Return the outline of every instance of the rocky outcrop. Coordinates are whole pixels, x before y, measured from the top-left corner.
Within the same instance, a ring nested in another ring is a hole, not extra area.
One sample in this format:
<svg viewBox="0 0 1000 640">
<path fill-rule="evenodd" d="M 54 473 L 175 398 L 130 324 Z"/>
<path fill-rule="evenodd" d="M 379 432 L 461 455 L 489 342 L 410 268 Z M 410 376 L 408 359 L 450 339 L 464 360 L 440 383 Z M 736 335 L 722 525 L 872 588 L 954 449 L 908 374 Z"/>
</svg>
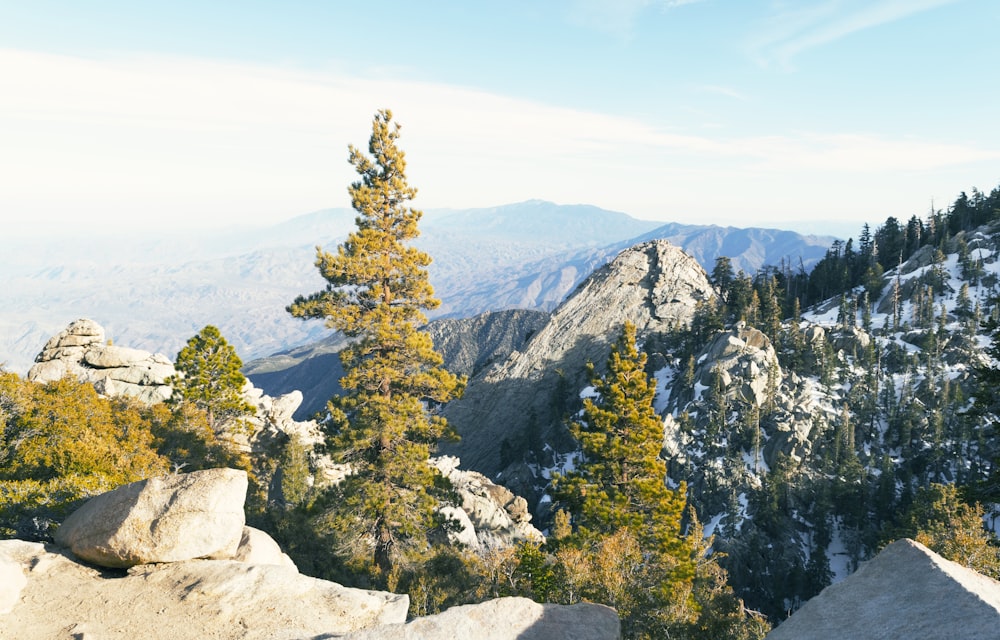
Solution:
<svg viewBox="0 0 1000 640">
<path fill-rule="evenodd" d="M 525 498 L 515 495 L 507 488 L 494 483 L 480 473 L 458 469 L 459 459 L 452 457 L 442 457 L 431 460 L 432 465 L 451 481 L 453 487 L 460 497 L 461 503 L 458 507 L 446 506 L 440 510 L 456 524 L 455 531 L 449 533 L 450 541 L 460 543 L 470 549 L 479 552 L 507 548 L 519 542 L 544 542 L 544 536 L 530 522 L 532 518 Z"/>
<path fill-rule="evenodd" d="M 175 372 L 172 362 L 166 356 L 136 349 L 114 346 L 107 343 L 104 328 L 90 319 L 80 319 L 72 323 L 63 331 L 49 340 L 37 357 L 27 376 L 29 380 L 41 383 L 57 380 L 68 375 L 93 384 L 99 393 L 107 396 L 124 395 L 133 396 L 148 404 L 153 404 L 164 400 L 170 396 L 171 388 L 163 382 Z"/>
<path fill-rule="evenodd" d="M 416 619 L 408 623 L 392 625 L 345 635 L 343 640 L 449 640 L 460 638 L 484 640 L 617 640 L 620 636 L 620 623 L 616 612 L 608 607 L 589 603 L 573 605 L 540 604 L 525 598 L 502 598 L 479 604 L 454 607 L 439 614 Z"/>
<path fill-rule="evenodd" d="M 349 638 L 370 640 L 472 638 L 491 640 L 555 639 L 618 640 L 619 624 L 615 610 L 599 605 L 541 605 L 522 598 L 507 598 L 453 609 L 405 624 L 410 599 L 405 595 L 343 587 L 335 583 L 301 575 L 267 533 L 241 525 L 234 550 L 219 553 L 220 559 L 189 559 L 203 547 L 202 540 L 228 538 L 231 523 L 204 516 L 204 512 L 229 511 L 225 491 L 214 493 L 191 489 L 214 478 L 218 485 L 232 484 L 230 475 L 239 475 L 245 494 L 246 475 L 230 470 L 214 470 L 178 476 L 169 476 L 127 486 L 91 500 L 65 522 L 56 540 L 65 541 L 108 539 L 116 549 L 111 562 L 101 559 L 101 567 L 129 567 L 127 571 L 100 569 L 76 561 L 74 557 L 90 556 L 90 549 L 74 547 L 72 554 L 57 547 L 14 540 L 0 540 L 0 639 L 37 640 L 56 638 L 147 638 L 153 640 L 219 639 L 288 639 Z M 151 538 L 168 531 L 174 549 L 187 548 L 189 552 L 162 554 L 143 564 L 119 563 L 116 558 L 146 552 Z M 114 529 L 122 534 L 108 536 L 106 518 L 123 521 Z M 176 488 L 157 492 L 136 486 L 160 483 Z M 117 517 L 116 504 L 126 515 Z M 461 473 L 451 466 L 449 476 Z"/>
<path fill-rule="evenodd" d="M 314 420 L 295 420 L 303 401 L 303 394 L 296 389 L 277 397 L 268 395 L 248 381 L 243 390 L 244 397 L 255 409 L 254 414 L 245 418 L 238 429 L 223 428 L 216 436 L 255 459 L 265 460 L 276 456 L 287 442 L 292 441 L 305 447 L 313 482 L 322 485 L 336 484 L 351 472 L 347 466 L 335 463 L 324 451 L 325 435 Z M 526 502 L 478 474 L 457 469 L 459 460 L 455 459 L 440 470 L 451 477 L 461 499 L 461 506 L 443 506 L 441 510 L 462 525 L 458 528 L 466 534 L 453 534 L 453 540 L 473 549 L 483 550 L 509 546 L 523 540 L 541 540 L 541 533 L 531 525 Z M 54 371 L 71 372 L 81 379 L 93 381 L 96 372 L 119 371 L 118 362 L 142 362 L 144 351 L 106 345 L 104 328 L 91 320 L 79 320 L 53 339 L 39 357 Z M 504 312 L 474 323 L 480 330 L 474 334 L 496 341 L 493 348 L 502 350 L 504 345 L 519 344 L 547 314 L 536 312 Z M 283 503 L 279 477 L 270 483 L 269 500 L 277 504 Z M 102 377 L 93 383 L 104 395 L 115 395 L 119 392 Z M 467 336 L 450 347 L 453 356 L 470 355 L 461 345 L 469 346 Z M 169 395 L 169 386 L 165 392 L 155 395 L 156 402 Z M 484 358 L 489 349 L 483 346 L 477 358 Z M 136 562 L 153 561 L 140 554 Z M 269 472 L 261 470 L 257 477 L 266 477 Z M 344 346 L 342 340 L 329 347 Z M 175 372 L 171 364 L 168 373 Z"/>
<path fill-rule="evenodd" d="M 0 557 L 14 555 L 18 569 L 26 579 L 17 601 L 0 620 L 0 640 L 49 640 L 53 638 L 142 638 L 152 640 L 219 639 L 282 639 L 328 637 L 387 624 L 402 623 L 407 618 L 408 596 L 349 588 L 299 574 L 294 567 L 223 560 L 200 560 L 135 566 L 124 575 L 106 575 L 75 560 L 52 546 L 9 540 L 0 542 Z"/>
<path fill-rule="evenodd" d="M 449 404 L 444 413 L 462 436 L 461 443 L 444 448 L 445 453 L 459 455 L 465 464 L 495 479 L 499 473 L 507 486 L 522 494 L 530 488 L 510 486 L 508 478 L 524 476 L 523 453 L 530 450 L 541 452 L 543 443 L 558 451 L 568 451 L 576 445 L 560 423 L 567 399 L 588 383 L 586 369 L 588 361 L 603 367 L 611 344 L 626 321 L 636 325 L 639 338 L 689 323 L 699 302 L 713 298 L 715 294 L 704 270 L 695 260 L 667 241 L 652 241 L 629 248 L 584 281 L 553 313 L 547 324 L 519 351 L 512 353 L 506 361 L 472 378 L 462 399 Z"/>
<path fill-rule="evenodd" d="M 238 640 L 300 640 L 324 638 L 359 640 L 448 640 L 465 637 L 480 640 L 618 640 L 621 630 L 615 610 L 598 604 L 557 605 L 539 604 L 523 598 L 505 598 L 451 609 L 406 623 L 408 596 L 343 587 L 338 584 L 301 575 L 290 567 L 217 560 L 199 560 L 132 567 L 124 576 L 106 576 L 41 543 L 0 540 L 0 571 L 11 566 L 25 582 L 6 614 L 0 609 L 0 640 L 50 640 L 54 638 L 142 638 L 150 640 Z M 5 583 L 0 583 L 0 594 L 5 594 Z"/>
<path fill-rule="evenodd" d="M 180 561 L 197 558 L 230 558 L 235 555 L 244 532 L 244 505 L 248 483 L 246 472 L 232 469 L 211 469 L 184 474 L 161 476 L 129 484 L 90 499 L 62 523 L 54 537 L 57 544 L 70 548 L 77 557 L 104 567 L 129 567 L 141 564 Z"/>
<path fill-rule="evenodd" d="M 435 349 L 442 355 L 445 367 L 453 373 L 472 377 L 495 364 L 502 363 L 511 353 L 522 350 L 531 337 L 543 328 L 549 318 L 549 313 L 541 311 L 522 309 L 488 312 L 469 318 L 435 320 L 427 325 L 426 329 L 433 341 Z"/>
<path fill-rule="evenodd" d="M 733 330 L 720 333 L 704 350 L 698 358 L 699 365 L 695 373 L 696 387 L 711 388 L 713 376 L 717 375 L 730 398 L 747 402 L 759 408 L 767 402 L 769 393 L 773 395 L 782 377 L 776 353 L 769 339 L 760 331 L 741 322 Z"/>
<path fill-rule="evenodd" d="M 818 640 L 832 638 L 854 638 L 870 640 L 950 639 L 983 640 L 996 638 L 1000 627 L 1000 582 L 941 557 L 917 542 L 905 539 L 894 542 L 844 580 L 828 587 L 808 602 L 767 636 L 768 640 Z"/>
</svg>

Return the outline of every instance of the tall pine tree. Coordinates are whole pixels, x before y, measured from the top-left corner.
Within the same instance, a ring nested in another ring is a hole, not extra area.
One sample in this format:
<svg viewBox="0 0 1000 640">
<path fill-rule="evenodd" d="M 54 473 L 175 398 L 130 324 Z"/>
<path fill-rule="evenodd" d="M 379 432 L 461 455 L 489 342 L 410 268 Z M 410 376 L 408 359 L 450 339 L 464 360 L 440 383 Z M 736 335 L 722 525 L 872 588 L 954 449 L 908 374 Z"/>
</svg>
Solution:
<svg viewBox="0 0 1000 640">
<path fill-rule="evenodd" d="M 432 409 L 460 395 L 464 382 L 442 368 L 442 361 L 427 333 L 418 329 L 427 322 L 423 312 L 438 307 L 426 270 L 432 258 L 407 243 L 417 237 L 421 212 L 408 206 L 417 191 L 406 183 L 404 154 L 398 147 L 399 128 L 388 109 L 375 114 L 368 150 L 370 156 L 350 145 L 350 161 L 361 178 L 349 187 L 357 228 L 333 254 L 317 248 L 316 266 L 329 285 L 322 291 L 298 298 L 287 308 L 295 318 L 324 318 L 328 326 L 358 340 L 340 354 L 345 373 L 340 382 L 345 394 L 330 401 L 332 448 L 337 459 L 349 465 L 353 473 L 337 487 L 330 520 L 338 531 L 356 534 L 359 547 L 371 549 L 371 571 L 382 585 L 391 579 L 407 547 L 422 547 L 433 521 L 436 472 L 426 463 L 432 448 L 448 431 L 446 421 Z"/>
<path fill-rule="evenodd" d="M 655 383 L 645 373 L 646 355 L 636 350 L 636 327 L 627 322 L 609 357 L 606 374 L 592 380 L 598 399 L 585 399 L 582 418 L 569 426 L 583 448 L 583 459 L 577 470 L 558 480 L 557 495 L 570 506 L 576 531 L 567 542 L 600 552 L 609 539 L 625 535 L 635 539 L 644 554 L 643 570 L 635 573 L 635 583 L 628 587 L 648 600 L 644 605 L 635 607 L 623 621 L 626 637 L 644 637 L 657 634 L 654 630 L 693 613 L 689 597 L 695 571 L 692 542 L 682 535 L 682 518 L 686 500 L 685 485 L 673 490 L 666 485 L 666 463 L 660 455 L 663 438 L 662 422 L 654 410 Z M 593 585 L 599 596 L 601 585 Z"/>
</svg>

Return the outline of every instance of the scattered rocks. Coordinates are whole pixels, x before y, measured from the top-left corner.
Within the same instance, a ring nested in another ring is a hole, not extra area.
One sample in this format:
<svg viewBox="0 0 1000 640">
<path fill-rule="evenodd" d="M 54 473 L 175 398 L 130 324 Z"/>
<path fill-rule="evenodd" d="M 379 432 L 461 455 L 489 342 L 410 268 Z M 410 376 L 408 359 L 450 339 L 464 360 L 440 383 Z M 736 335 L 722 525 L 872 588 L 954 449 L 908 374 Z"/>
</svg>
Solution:
<svg viewBox="0 0 1000 640">
<path fill-rule="evenodd" d="M 248 483 L 245 471 L 229 469 L 211 469 L 185 474 L 162 476 L 129 484 L 91 499 L 67 518 L 57 531 L 55 539 L 58 544 L 70 548 L 77 557 L 103 567 L 126 567 L 153 562 L 173 562 L 197 558 L 230 558 L 234 556 L 242 538 L 245 519 L 243 509 Z"/>
</svg>

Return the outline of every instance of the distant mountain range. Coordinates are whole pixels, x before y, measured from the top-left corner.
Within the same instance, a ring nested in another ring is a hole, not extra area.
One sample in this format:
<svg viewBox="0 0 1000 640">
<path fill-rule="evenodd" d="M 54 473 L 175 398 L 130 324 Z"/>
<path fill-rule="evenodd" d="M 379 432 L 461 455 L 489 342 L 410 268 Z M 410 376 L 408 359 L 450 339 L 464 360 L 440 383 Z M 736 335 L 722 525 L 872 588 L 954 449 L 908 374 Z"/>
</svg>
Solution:
<svg viewBox="0 0 1000 640">
<path fill-rule="evenodd" d="M 318 321 L 303 322 L 290 317 L 284 309 L 297 294 L 314 292 L 324 285 L 313 264 L 316 244 L 332 248 L 354 228 L 354 210 L 330 209 L 303 215 L 270 227 L 188 235 L 145 236 L 95 233 L 86 238 L 47 237 L 3 247 L 0 266 L 6 284 L 0 292 L 0 360 L 9 370 L 24 373 L 47 339 L 79 317 L 96 319 L 117 342 L 174 357 L 186 340 L 208 324 L 216 325 L 246 361 L 283 351 L 324 338 L 330 332 Z M 432 255 L 431 281 L 443 303 L 433 317 L 468 317 L 485 311 L 515 308 L 551 310 L 583 279 L 623 249 L 646 239 L 664 238 L 685 249 L 710 271 L 718 255 L 731 256 L 735 267 L 751 273 L 763 265 L 789 259 L 809 269 L 824 253 L 834 239 L 766 229 L 669 224 L 638 220 L 625 214 L 584 205 L 559 205 L 538 200 L 485 209 L 426 211 L 417 245 Z"/>
</svg>

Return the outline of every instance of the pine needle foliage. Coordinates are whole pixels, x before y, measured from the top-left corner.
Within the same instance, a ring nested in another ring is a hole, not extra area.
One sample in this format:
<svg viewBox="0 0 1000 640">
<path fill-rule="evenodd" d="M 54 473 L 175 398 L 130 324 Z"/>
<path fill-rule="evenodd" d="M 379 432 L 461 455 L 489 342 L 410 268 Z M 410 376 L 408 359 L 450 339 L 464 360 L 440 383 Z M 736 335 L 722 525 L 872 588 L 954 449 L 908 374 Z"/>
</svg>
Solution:
<svg viewBox="0 0 1000 640">
<path fill-rule="evenodd" d="M 653 406 L 655 383 L 645 372 L 646 354 L 636 350 L 636 327 L 627 322 L 609 357 L 606 374 L 591 381 L 598 398 L 585 398 L 582 418 L 570 425 L 571 432 L 581 443 L 584 459 L 578 470 L 566 476 L 562 483 L 575 517 L 575 524 L 580 535 L 608 535 L 626 527 L 639 535 L 645 548 L 676 557 L 687 555 L 686 544 L 681 533 L 681 523 L 686 501 L 684 485 L 675 490 L 666 485 L 666 461 L 661 457 L 663 425 Z"/>
<path fill-rule="evenodd" d="M 426 462 L 435 444 L 450 433 L 446 421 L 432 409 L 460 395 L 465 383 L 445 370 L 428 334 L 418 328 L 426 323 L 425 311 L 438 307 L 426 270 L 431 256 L 407 244 L 418 236 L 421 212 L 409 206 L 417 191 L 407 184 L 405 154 L 397 145 L 400 128 L 389 110 L 380 110 L 374 118 L 367 154 L 350 145 L 348 158 L 361 178 L 349 187 L 357 228 L 333 253 L 317 247 L 316 266 L 328 285 L 322 291 L 297 298 L 287 309 L 294 317 L 325 319 L 327 326 L 358 339 L 340 354 L 345 373 L 340 382 L 345 394 L 329 402 L 332 449 L 338 460 L 351 466 L 352 473 L 334 490 L 340 494 L 330 518 L 331 526 L 356 535 L 356 541 L 373 549 L 370 566 L 377 582 L 386 584 L 399 569 L 404 547 L 424 545 L 427 531 L 434 526 L 435 487 L 442 479 Z"/>
<path fill-rule="evenodd" d="M 210 427 L 215 430 L 230 422 L 252 413 L 256 409 L 244 398 L 242 390 L 247 380 L 240 370 L 243 364 L 235 349 L 221 334 L 220 329 L 208 324 L 196 335 L 190 338 L 178 354 L 175 365 L 178 374 L 170 377 L 166 382 L 174 388 L 169 403 L 176 406 L 182 403 L 190 403 L 207 414 Z"/>
<path fill-rule="evenodd" d="M 556 480 L 556 497 L 567 504 L 573 517 L 574 533 L 558 543 L 565 584 L 575 583 L 580 598 L 614 602 L 621 610 L 625 638 L 656 637 L 673 624 L 684 622 L 696 613 L 697 605 L 690 599 L 696 567 L 691 541 L 682 534 L 682 521 L 686 500 L 686 486 L 673 489 L 666 485 L 667 465 L 661 456 L 663 425 L 654 408 L 655 384 L 645 373 L 646 356 L 636 348 L 636 327 L 627 322 L 609 357 L 606 374 L 592 379 L 597 398 L 585 398 L 581 418 L 569 427 L 581 444 L 584 458 L 576 470 Z M 575 554 L 582 555 L 580 560 L 566 561 Z"/>
</svg>

